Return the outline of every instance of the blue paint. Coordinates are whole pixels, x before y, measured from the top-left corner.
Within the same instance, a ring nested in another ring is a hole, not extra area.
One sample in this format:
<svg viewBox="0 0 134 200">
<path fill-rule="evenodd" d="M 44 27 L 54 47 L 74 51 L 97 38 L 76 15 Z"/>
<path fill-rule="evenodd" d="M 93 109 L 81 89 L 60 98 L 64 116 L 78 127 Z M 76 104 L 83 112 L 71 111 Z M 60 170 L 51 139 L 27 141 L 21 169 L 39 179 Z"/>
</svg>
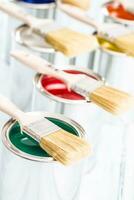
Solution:
<svg viewBox="0 0 134 200">
<path fill-rule="evenodd" d="M 56 1 L 54 0 L 20 0 L 27 3 L 35 3 L 39 4 L 37 3 L 41 4 L 42 2 L 42 4 L 47 3 L 52 3 Z"/>
</svg>

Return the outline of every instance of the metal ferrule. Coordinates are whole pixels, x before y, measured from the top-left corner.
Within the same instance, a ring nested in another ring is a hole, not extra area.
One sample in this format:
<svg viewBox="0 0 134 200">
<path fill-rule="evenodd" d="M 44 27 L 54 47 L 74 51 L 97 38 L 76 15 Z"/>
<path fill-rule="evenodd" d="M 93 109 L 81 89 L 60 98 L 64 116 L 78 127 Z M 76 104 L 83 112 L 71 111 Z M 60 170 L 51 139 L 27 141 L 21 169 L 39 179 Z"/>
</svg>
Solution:
<svg viewBox="0 0 134 200">
<path fill-rule="evenodd" d="M 43 118 L 43 119 L 36 122 L 30 124 L 30 125 L 23 127 L 23 130 L 30 136 L 34 139 L 38 141 L 39 143 L 41 139 L 42 138 L 52 133 L 59 131 L 61 128 L 51 122 L 45 118 Z"/>
<path fill-rule="evenodd" d="M 128 34 L 133 33 L 134 30 L 131 28 L 127 28 L 119 24 L 109 23 L 111 24 L 106 25 L 108 24 L 104 25 L 103 29 L 104 27 L 104 30 L 100 31 L 99 35 L 101 36 L 99 37 L 103 37 L 109 40 L 109 39 L 112 40 L 113 40 L 118 37 Z M 112 32 L 111 30 L 112 28 Z"/>
<path fill-rule="evenodd" d="M 33 30 L 43 36 L 50 32 L 56 31 L 57 30 L 62 28 L 64 27 L 56 23 L 51 20 L 50 24 L 48 21 L 48 23 L 44 22 L 44 24 L 39 22 L 40 23 L 37 22 L 34 26 L 33 28 L 35 29 Z"/>
<path fill-rule="evenodd" d="M 50 93 L 45 89 L 42 86 L 41 81 L 44 75 L 40 74 L 36 74 L 36 76 L 34 78 L 34 84 L 38 91 L 44 96 L 50 98 L 50 99 L 59 103 L 62 103 L 67 105 L 68 104 L 73 105 L 84 104 L 90 101 L 88 97 L 88 99 L 86 98 L 83 100 L 71 100 L 58 97 L 57 96 Z M 77 68 L 77 71 L 75 66 L 69 65 L 71 66 L 62 66 L 62 70 L 68 69 L 69 70 L 76 70 L 76 71 L 85 73 L 90 78 L 90 76 L 97 80 L 98 81 L 103 81 L 104 85 L 105 83 L 104 77 L 103 79 L 102 77 L 91 70 L 86 68 Z"/>
<path fill-rule="evenodd" d="M 73 90 L 79 94 L 85 97 L 88 97 L 89 95 L 90 94 L 98 88 L 104 85 L 104 82 L 103 81 L 99 81 L 89 77 L 86 76 L 84 77 L 78 81 L 71 87 L 72 89 Z"/>
</svg>

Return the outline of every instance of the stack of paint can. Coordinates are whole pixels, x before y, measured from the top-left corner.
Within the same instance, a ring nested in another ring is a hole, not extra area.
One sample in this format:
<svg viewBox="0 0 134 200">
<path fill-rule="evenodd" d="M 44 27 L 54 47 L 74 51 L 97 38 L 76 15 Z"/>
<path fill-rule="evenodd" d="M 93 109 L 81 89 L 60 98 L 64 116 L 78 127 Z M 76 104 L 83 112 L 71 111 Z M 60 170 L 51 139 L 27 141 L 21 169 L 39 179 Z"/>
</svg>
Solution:
<svg viewBox="0 0 134 200">
<path fill-rule="evenodd" d="M 0 200 L 14 200 L 25 199 L 40 200 L 44 199 L 51 200 L 79 200 L 92 198 L 94 200 L 102 199 L 121 200 L 124 198 L 124 182 L 126 158 L 126 136 L 130 127 L 128 120 L 126 122 L 124 117 L 113 116 L 79 94 L 71 90 L 67 86 L 63 81 L 59 80 L 53 76 L 39 73 L 26 67 L 23 62 L 21 63 L 12 58 L 10 67 L 11 75 L 11 79 L 10 98 L 21 108 L 26 111 L 36 112 L 40 110 L 45 118 L 47 118 L 56 125 L 65 130 L 81 138 L 86 138 L 91 145 L 92 149 L 92 155 L 86 159 L 73 165 L 68 167 L 64 166 L 57 162 L 41 148 L 37 142 L 29 137 L 26 133 L 22 132 L 19 123 L 12 119 L 6 123 L 2 131 L 2 136 L 3 144 L 1 149 L 2 153 L 0 157 L 0 186 L 1 190 L 0 195 Z M 133 84 L 133 72 L 134 58 L 127 55 L 114 49 L 114 45 L 106 41 L 100 40 L 101 47 L 98 51 L 100 56 L 98 61 L 97 61 L 93 50 L 89 56 L 91 61 L 87 68 L 76 66 L 80 61 L 75 58 L 69 59 L 60 55 L 64 61 L 68 60 L 67 64 L 59 64 L 57 57 L 58 52 L 39 35 L 26 24 L 21 24 L 16 28 L 12 27 L 14 33 L 12 39 L 12 51 L 18 49 L 24 52 L 31 52 L 49 61 L 48 65 L 56 71 L 60 69 L 61 71 L 76 75 L 84 75 L 98 82 L 105 83 L 105 80 L 113 86 L 129 93 L 134 93 Z M 59 12 L 55 1 L 42 0 L 14 0 L 13 2 L 37 17 L 57 20 L 55 15 Z M 118 22 L 130 26 L 132 25 L 127 22 L 123 19 Z M 109 3 L 102 6 L 109 9 Z M 119 20 L 114 17 L 114 23 Z M 90 69 L 94 69 L 98 72 L 96 73 Z M 52 62 L 57 64 L 51 66 Z M 18 185 L 18 180 L 22 181 Z M 93 66 L 94 63 L 99 66 Z M 108 46 L 107 50 L 104 46 Z"/>
</svg>

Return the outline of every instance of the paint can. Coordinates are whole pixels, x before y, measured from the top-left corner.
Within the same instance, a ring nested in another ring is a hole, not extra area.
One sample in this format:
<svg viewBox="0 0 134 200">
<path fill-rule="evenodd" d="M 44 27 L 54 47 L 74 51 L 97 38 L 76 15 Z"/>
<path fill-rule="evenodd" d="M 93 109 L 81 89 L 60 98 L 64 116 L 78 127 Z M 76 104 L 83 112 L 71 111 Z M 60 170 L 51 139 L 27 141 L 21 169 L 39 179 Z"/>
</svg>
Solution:
<svg viewBox="0 0 134 200">
<path fill-rule="evenodd" d="M 104 21 L 106 22 L 110 22 L 114 23 L 112 22 L 118 23 L 123 25 L 128 26 L 134 27 L 134 14 L 130 13 L 129 12 L 125 10 L 121 4 L 119 6 L 115 7 L 114 6 L 114 1 L 110 1 L 102 5 L 102 12 L 104 17 Z"/>
<path fill-rule="evenodd" d="M 19 5 L 24 8 L 27 12 L 29 12 L 35 16 L 41 18 L 48 18 L 55 19 L 56 15 L 56 4 L 55 0 L 11 0 L 11 2 L 13 2 Z"/>
<path fill-rule="evenodd" d="M 100 59 L 98 63 L 98 70 L 97 72 L 104 76 L 106 81 L 107 82 L 114 87 L 131 94 L 134 95 L 134 87 L 133 89 L 134 81 L 133 77 L 134 69 L 134 58 L 127 55 L 121 52 L 111 49 L 101 48 L 100 51 Z M 131 111 L 122 116 L 120 116 L 121 122 L 122 120 L 122 124 L 118 127 L 121 128 L 123 124 L 124 127 L 122 130 L 122 135 L 119 142 L 120 142 L 122 143 L 121 152 L 120 177 L 119 180 L 119 193 L 118 197 L 119 199 L 123 199 L 124 198 L 124 194 L 130 189 L 127 188 L 126 190 L 125 186 L 127 181 L 126 178 L 126 173 L 128 176 L 128 163 L 131 162 L 128 158 L 128 150 L 127 141 L 129 137 L 130 133 L 129 127 L 133 124 L 134 120 L 133 109 Z M 108 42 L 106 46 L 109 46 Z M 113 124 L 113 122 L 110 123 Z"/>
<path fill-rule="evenodd" d="M 2 200 L 6 199 L 7 200 L 23 199 L 28 200 L 30 199 L 37 200 L 47 199 L 56 200 L 62 199 L 67 200 L 79 199 L 79 195 L 82 178 L 83 174 L 84 164 L 84 160 L 77 163 L 71 166 L 65 166 L 55 161 L 44 151 L 39 147 L 38 143 L 24 133 L 20 133 L 20 126 L 15 120 L 11 119 L 5 125 L 2 132 L 3 147 L 2 150 L 2 157 L 0 169 L 0 199 Z M 83 129 L 80 125 L 73 121 L 60 115 L 44 113 L 44 117 L 46 117 L 54 123 L 66 130 L 80 137 L 84 137 L 85 133 Z"/>
<path fill-rule="evenodd" d="M 103 76 L 108 83 L 109 84 L 117 88 L 127 92 L 131 94 L 134 94 L 134 89 L 133 84 L 134 86 L 134 80 L 133 76 L 134 72 L 134 58 L 125 54 L 124 53 L 109 49 L 103 48 L 101 48 L 100 51 L 100 57 L 98 63 L 98 70 L 97 72 L 102 76 Z M 108 42 L 107 44 L 109 45 Z"/>
</svg>

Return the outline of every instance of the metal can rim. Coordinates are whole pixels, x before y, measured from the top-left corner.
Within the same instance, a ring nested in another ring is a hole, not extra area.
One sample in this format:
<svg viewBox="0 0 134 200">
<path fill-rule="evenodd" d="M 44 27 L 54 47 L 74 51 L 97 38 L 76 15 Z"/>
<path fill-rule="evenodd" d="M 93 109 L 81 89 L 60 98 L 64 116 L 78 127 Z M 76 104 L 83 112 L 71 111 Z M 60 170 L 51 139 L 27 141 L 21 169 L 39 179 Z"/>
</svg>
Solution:
<svg viewBox="0 0 134 200">
<path fill-rule="evenodd" d="M 34 51 L 36 51 L 42 53 L 52 53 L 57 52 L 55 50 L 52 46 L 48 44 L 48 48 L 34 47 L 33 47 L 29 45 L 24 42 L 21 36 L 21 32 L 22 32 L 24 28 L 28 28 L 28 25 L 27 24 L 23 24 L 19 26 L 15 29 L 14 33 L 15 39 L 18 44 L 30 49 Z"/>
<path fill-rule="evenodd" d="M 134 57 L 130 55 L 127 55 L 126 53 L 114 51 L 107 49 L 103 47 L 100 47 L 100 50 L 104 52 L 113 56 L 115 56 L 126 57 L 134 59 Z"/>
<path fill-rule="evenodd" d="M 51 157 L 42 157 L 31 155 L 20 150 L 11 143 L 9 137 L 9 132 L 12 126 L 15 124 L 16 120 L 15 120 L 12 118 L 6 122 L 2 129 L 2 141 L 5 147 L 10 151 L 15 154 L 15 155 L 27 160 L 39 162 L 46 162 L 44 163 L 57 162 Z M 73 120 L 63 116 L 63 115 L 58 114 L 54 114 L 45 112 L 41 113 L 44 114 L 44 117 L 50 117 L 61 120 L 67 123 L 72 125 L 76 130 L 78 133 L 80 138 L 84 138 L 86 135 L 85 131 L 82 126 Z"/>
<path fill-rule="evenodd" d="M 23 6 L 25 8 L 35 9 L 38 10 L 51 9 L 56 7 L 56 2 L 54 3 L 55 2 L 49 3 L 41 3 L 43 4 L 39 3 L 38 4 L 32 3 L 30 3 L 20 2 L 16 0 L 12 0 L 10 1 L 20 5 L 21 6 Z"/>
<path fill-rule="evenodd" d="M 70 100 L 58 97 L 50 93 L 43 88 L 41 84 L 41 80 L 44 75 L 37 73 L 34 78 L 33 81 L 34 85 L 39 92 L 43 95 L 46 96 L 51 99 L 57 102 L 69 104 L 75 105 L 73 104 L 83 104 L 87 103 L 87 102 L 86 98 L 85 100 Z M 89 69 L 85 68 L 76 68 L 76 66 L 70 65 L 66 65 L 68 66 L 64 66 L 63 65 L 62 70 L 67 69 L 72 69 L 78 71 L 84 72 L 95 77 L 98 80 L 105 82 L 104 80 L 106 80 L 98 74 Z M 89 102 L 90 104 L 90 101 Z"/>
</svg>

